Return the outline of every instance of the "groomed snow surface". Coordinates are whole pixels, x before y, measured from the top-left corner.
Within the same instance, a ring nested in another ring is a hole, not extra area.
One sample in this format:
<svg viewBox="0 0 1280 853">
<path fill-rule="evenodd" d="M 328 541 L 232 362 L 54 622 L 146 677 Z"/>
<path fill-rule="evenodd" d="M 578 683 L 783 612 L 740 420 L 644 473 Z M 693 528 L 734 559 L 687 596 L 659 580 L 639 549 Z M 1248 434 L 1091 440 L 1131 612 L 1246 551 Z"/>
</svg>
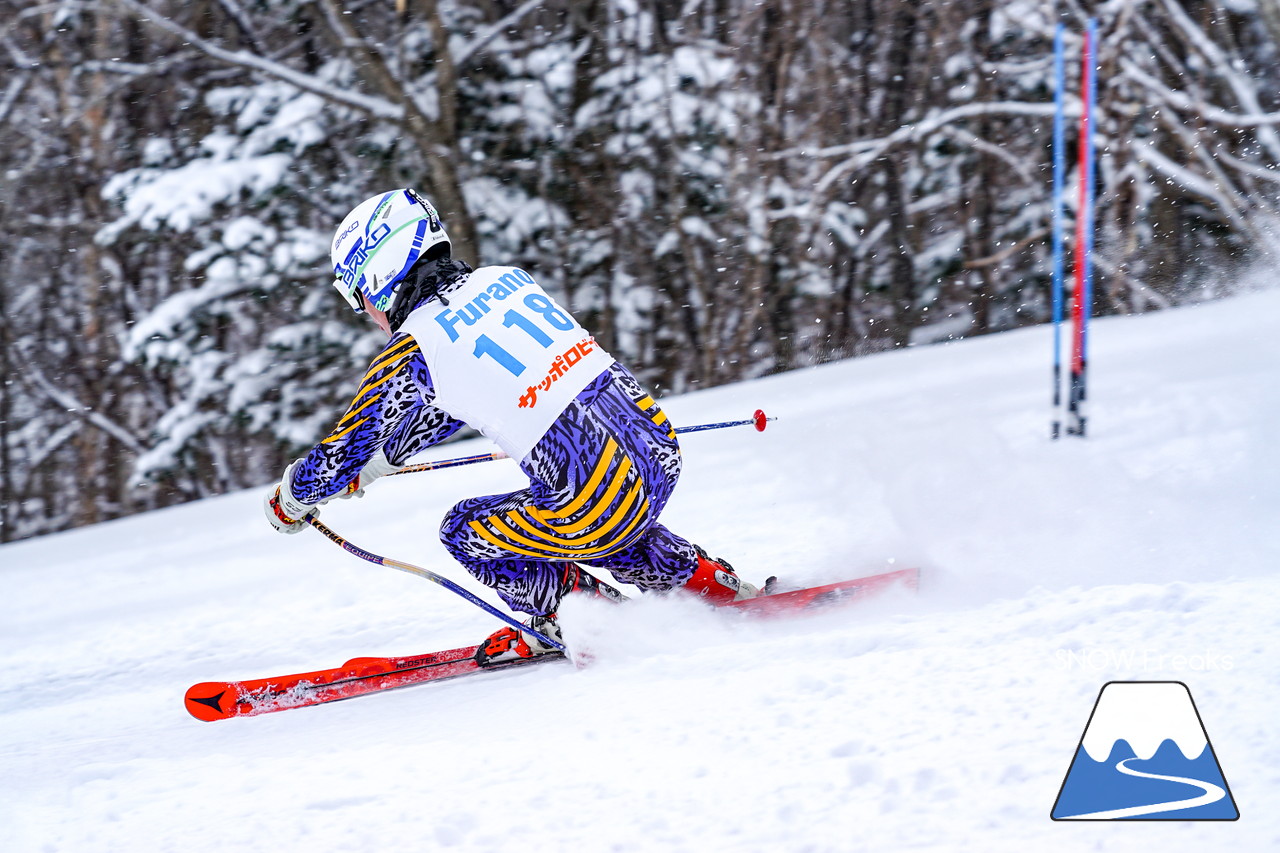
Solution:
<svg viewBox="0 0 1280 853">
<path fill-rule="evenodd" d="M 689 601 L 649 598 L 624 608 L 566 604 L 563 622 L 573 645 L 596 655 L 587 669 L 561 664 L 429 685 L 324 706 L 209 724 L 188 717 L 181 696 L 192 682 L 308 671 L 362 655 L 404 655 L 479 642 L 497 622 L 440 587 L 346 555 L 313 531 L 278 537 L 260 516 L 261 489 L 0 548 L 0 851 L 57 851 L 944 851 L 1280 849 L 1280 374 L 1280 291 L 1157 314 L 1094 323 L 1089 438 L 1049 441 L 1050 329 L 1046 327 L 830 365 L 665 401 L 677 425 L 746 417 L 759 406 L 778 418 L 763 435 L 745 428 L 685 436 L 685 477 L 663 520 L 758 581 L 773 572 L 805 585 L 914 564 L 926 572 L 921 590 L 806 619 L 752 625 Z M 1237 823 L 1053 823 L 1048 816 L 1101 686 L 1112 680 L 1179 680 L 1188 684 L 1242 816 Z M 358 545 L 464 579 L 434 537 L 441 514 L 459 498 L 518 487 L 521 476 L 510 461 L 379 481 L 363 500 L 330 503 L 322 518 Z M 474 442 L 434 450 L 436 459 L 485 450 Z"/>
</svg>

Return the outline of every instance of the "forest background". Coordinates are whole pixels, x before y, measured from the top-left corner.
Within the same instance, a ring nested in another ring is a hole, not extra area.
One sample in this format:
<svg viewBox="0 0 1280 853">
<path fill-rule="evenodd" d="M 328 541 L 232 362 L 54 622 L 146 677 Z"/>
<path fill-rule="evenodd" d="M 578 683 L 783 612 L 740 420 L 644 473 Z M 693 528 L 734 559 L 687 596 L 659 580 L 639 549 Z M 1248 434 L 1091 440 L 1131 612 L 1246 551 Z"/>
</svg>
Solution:
<svg viewBox="0 0 1280 853">
<path fill-rule="evenodd" d="M 1280 193 L 1280 0 L 946 0 L 196 0 L 0 1 L 0 541 L 28 537 L 264 483 L 332 424 L 381 340 L 331 292 L 327 247 L 337 222 L 361 199 L 388 188 L 414 185 L 438 205 L 462 260 L 525 267 L 659 394 L 676 393 L 838 359 L 1045 322 L 1051 316 L 1050 204 L 1054 27 L 1067 23 L 1068 57 L 1078 57 L 1085 17 L 1098 18 L 1096 314 L 1142 312 L 1227 293 L 1241 266 L 1273 248 Z M 1069 90 L 1079 92 L 1079 61 L 1068 62 Z"/>
</svg>

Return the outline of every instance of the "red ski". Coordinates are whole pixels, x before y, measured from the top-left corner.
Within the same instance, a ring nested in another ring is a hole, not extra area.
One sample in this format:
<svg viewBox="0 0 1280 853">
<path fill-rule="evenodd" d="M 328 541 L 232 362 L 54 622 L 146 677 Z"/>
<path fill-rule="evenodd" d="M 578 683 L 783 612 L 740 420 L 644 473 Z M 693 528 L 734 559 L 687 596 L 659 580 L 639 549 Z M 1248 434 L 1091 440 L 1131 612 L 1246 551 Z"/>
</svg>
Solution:
<svg viewBox="0 0 1280 853">
<path fill-rule="evenodd" d="M 914 591 L 918 589 L 919 569 L 909 568 L 842 582 L 784 592 L 779 592 L 731 603 L 725 606 L 761 616 L 791 615 L 812 610 L 845 604 L 894 587 L 900 587 Z"/>
<path fill-rule="evenodd" d="M 353 659 L 336 668 L 305 673 L 242 681 L 199 683 L 188 689 L 185 695 L 185 707 L 197 720 L 212 721 L 241 716 L 249 716 L 345 699 L 365 694 L 476 673 L 510 669 L 564 659 L 561 653 L 552 653 L 530 660 L 480 667 L 474 658 L 477 647 L 473 646 L 410 657 L 384 658 L 365 657 Z"/>
<path fill-rule="evenodd" d="M 197 719 L 208 721 L 261 714 L 335 701 L 396 688 L 480 673 L 512 669 L 566 659 L 558 652 L 531 659 L 481 667 L 474 658 L 477 647 L 473 646 L 409 657 L 383 658 L 366 657 L 351 659 L 340 667 L 312 672 L 243 681 L 199 683 L 186 690 L 185 707 Z M 768 616 L 792 615 L 860 600 L 870 594 L 898 585 L 913 590 L 918 587 L 918 569 L 904 569 L 849 581 L 767 595 L 726 605 L 753 615 Z"/>
</svg>

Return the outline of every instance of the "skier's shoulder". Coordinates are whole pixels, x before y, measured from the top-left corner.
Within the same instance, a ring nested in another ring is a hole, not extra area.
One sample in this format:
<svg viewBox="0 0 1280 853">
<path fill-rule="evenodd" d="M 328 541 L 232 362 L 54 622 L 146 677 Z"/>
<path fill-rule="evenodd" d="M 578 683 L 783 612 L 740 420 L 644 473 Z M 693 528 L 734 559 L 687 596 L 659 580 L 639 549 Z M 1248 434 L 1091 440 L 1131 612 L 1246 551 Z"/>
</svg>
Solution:
<svg viewBox="0 0 1280 853">
<path fill-rule="evenodd" d="M 491 264 L 481 266 L 476 268 L 470 273 L 470 277 L 474 278 L 479 276 L 496 278 L 508 273 L 518 272 L 522 275 L 532 277 L 529 273 L 516 265 L 508 264 Z"/>
<path fill-rule="evenodd" d="M 421 350 L 418 342 L 408 331 L 397 331 L 371 361 L 364 378 L 364 385 L 377 384 L 395 374 L 408 365 L 415 359 L 421 361 Z"/>
<path fill-rule="evenodd" d="M 540 287 L 538 281 L 530 271 L 518 266 L 504 264 L 494 264 L 474 269 L 469 273 L 463 286 L 472 291 L 485 291 L 492 288 L 494 292 L 501 291 L 512 292 L 529 286 Z"/>
<path fill-rule="evenodd" d="M 484 266 L 477 266 L 467 278 L 468 282 L 496 282 L 505 275 L 519 278 L 525 282 L 532 282 L 534 275 L 514 264 L 489 264 Z"/>
</svg>

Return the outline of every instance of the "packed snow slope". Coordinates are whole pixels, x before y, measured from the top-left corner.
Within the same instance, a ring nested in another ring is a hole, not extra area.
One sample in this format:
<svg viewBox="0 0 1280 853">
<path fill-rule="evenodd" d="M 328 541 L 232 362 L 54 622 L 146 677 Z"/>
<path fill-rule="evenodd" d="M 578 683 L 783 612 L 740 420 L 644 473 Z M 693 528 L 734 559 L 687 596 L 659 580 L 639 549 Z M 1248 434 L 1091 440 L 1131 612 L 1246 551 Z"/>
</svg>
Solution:
<svg viewBox="0 0 1280 853">
<path fill-rule="evenodd" d="M 0 851 L 114 851 L 837 851 L 1280 850 L 1280 441 L 1280 291 L 1152 315 L 1101 321 L 1093 325 L 1090 438 L 1049 441 L 1050 328 L 1040 328 L 834 364 L 665 401 L 677 425 L 747 417 L 758 406 L 779 418 L 763 435 L 745 428 L 684 437 L 685 475 L 664 520 L 756 581 L 776 572 L 791 583 L 818 583 L 912 564 L 925 570 L 922 590 L 804 619 L 754 625 L 687 600 L 649 598 L 620 608 L 567 603 L 563 623 L 573 646 L 594 652 L 589 668 L 562 664 L 427 685 L 325 706 L 207 724 L 186 715 L 181 696 L 192 682 L 308 671 L 359 655 L 404 655 L 479 642 L 496 621 L 433 583 L 354 559 L 311 530 L 280 537 L 260 518 L 261 489 L 0 548 Z M 1242 816 L 1237 822 L 1053 823 L 1049 814 L 1102 684 L 1114 680 L 1183 680 L 1189 687 Z M 520 485 L 514 464 L 501 462 L 379 481 L 362 500 L 329 503 L 322 518 L 358 545 L 463 579 L 434 537 L 440 517 L 456 499 Z M 478 441 L 434 450 L 435 459 L 485 450 Z"/>
</svg>

